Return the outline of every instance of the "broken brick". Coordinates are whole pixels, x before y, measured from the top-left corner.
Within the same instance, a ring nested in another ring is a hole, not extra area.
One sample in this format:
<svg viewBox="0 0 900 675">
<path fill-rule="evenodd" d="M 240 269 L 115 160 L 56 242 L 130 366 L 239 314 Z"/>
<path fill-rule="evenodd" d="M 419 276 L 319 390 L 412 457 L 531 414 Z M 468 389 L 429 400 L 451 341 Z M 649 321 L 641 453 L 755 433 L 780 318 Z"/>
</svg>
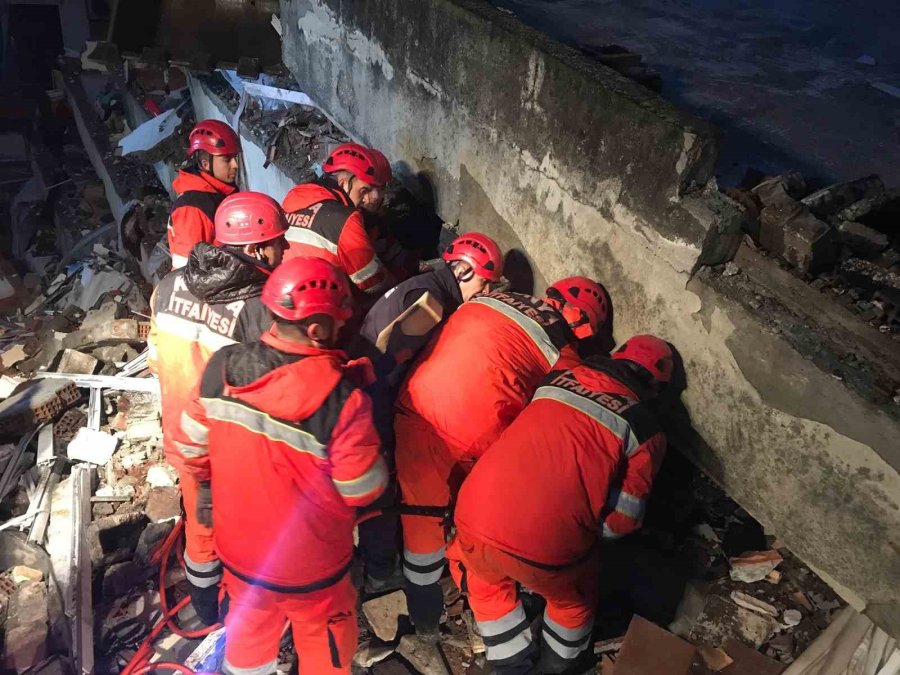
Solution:
<svg viewBox="0 0 900 675">
<path fill-rule="evenodd" d="M 42 379 L 37 380 L 0 404 L 0 432 L 21 433 L 22 429 L 27 428 L 36 423 L 49 421 L 64 409 L 79 399 L 79 393 L 74 383 L 60 379 Z"/>
<path fill-rule="evenodd" d="M 754 583 L 765 579 L 783 560 L 782 556 L 775 550 L 767 551 L 750 551 L 736 557 L 729 558 L 729 563 L 731 567 L 730 574 L 732 580 L 747 583 Z"/>
<path fill-rule="evenodd" d="M 149 496 L 144 511 L 148 519 L 154 523 L 158 523 L 178 518 L 181 514 L 181 490 L 177 487 L 153 487 L 149 492 Z"/>
</svg>

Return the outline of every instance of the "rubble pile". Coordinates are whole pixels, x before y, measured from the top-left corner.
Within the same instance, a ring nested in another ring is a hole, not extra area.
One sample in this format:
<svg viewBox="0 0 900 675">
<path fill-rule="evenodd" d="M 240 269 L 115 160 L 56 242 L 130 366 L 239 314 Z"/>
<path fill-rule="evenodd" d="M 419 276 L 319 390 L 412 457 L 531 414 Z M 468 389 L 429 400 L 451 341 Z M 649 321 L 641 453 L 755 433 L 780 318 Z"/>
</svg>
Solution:
<svg viewBox="0 0 900 675">
<path fill-rule="evenodd" d="M 773 177 L 748 176 L 740 187 L 724 189 L 725 193 L 736 201 L 746 213 L 746 231 L 755 243 L 821 292 L 830 292 L 864 321 L 883 332 L 900 336 L 900 217 L 900 188 L 888 189 L 877 175 L 812 190 L 802 175 L 795 172 Z"/>
</svg>

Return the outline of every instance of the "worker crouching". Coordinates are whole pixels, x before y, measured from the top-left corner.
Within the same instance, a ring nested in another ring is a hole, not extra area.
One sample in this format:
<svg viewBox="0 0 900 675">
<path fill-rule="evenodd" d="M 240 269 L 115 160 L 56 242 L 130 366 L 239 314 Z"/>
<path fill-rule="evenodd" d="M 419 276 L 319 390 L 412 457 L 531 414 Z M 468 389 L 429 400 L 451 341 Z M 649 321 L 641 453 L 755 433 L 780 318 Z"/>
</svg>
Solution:
<svg viewBox="0 0 900 675">
<path fill-rule="evenodd" d="M 356 598 L 348 573 L 353 554 L 355 508 L 373 502 L 385 488 L 388 473 L 380 454 L 368 396 L 358 387 L 372 380 L 370 362 L 350 362 L 334 345 L 339 329 L 351 314 L 349 289 L 344 274 L 320 258 L 296 258 L 277 267 L 264 288 L 262 300 L 275 316 L 275 326 L 256 343 L 229 346 L 212 357 L 181 421 L 181 448 L 198 480 L 211 482 L 215 545 L 224 566 L 224 584 L 230 603 L 225 622 L 227 635 L 224 672 L 239 675 L 274 673 L 280 639 L 286 620 L 290 621 L 302 673 L 349 673 L 357 639 Z"/>
<path fill-rule="evenodd" d="M 453 501 L 461 483 L 481 455 L 526 406 L 539 383 L 552 369 L 577 363 L 576 345 L 580 339 L 590 339 L 607 319 L 609 302 L 605 289 L 585 277 L 572 277 L 553 284 L 542 299 L 514 292 L 492 292 L 467 301 L 448 320 L 432 342 L 423 351 L 399 390 L 395 408 L 396 463 L 404 504 L 446 506 Z M 402 516 L 404 550 L 403 563 L 410 616 L 421 639 L 432 642 L 438 639 L 438 624 L 444 603 L 439 582 L 445 563 L 445 537 L 443 525 L 432 517 Z"/>
<path fill-rule="evenodd" d="M 150 363 L 160 382 L 163 440 L 166 459 L 179 472 L 186 517 L 185 565 L 193 605 L 200 619 L 208 625 L 218 622 L 218 601 L 221 565 L 215 552 L 210 526 L 195 517 L 197 502 L 208 499 L 208 490 L 199 484 L 185 468 L 185 460 L 175 440 L 181 414 L 211 355 L 220 348 L 239 342 L 256 341 L 272 324 L 272 316 L 260 300 L 264 284 L 274 266 L 280 264 L 285 246 L 284 233 L 287 227 L 282 210 L 276 201 L 260 193 L 245 192 L 227 196 L 215 214 L 217 247 L 203 241 L 194 246 L 185 266 L 168 274 L 155 289 L 151 301 Z"/>
<path fill-rule="evenodd" d="M 393 408 L 397 390 L 415 356 L 423 349 L 439 326 L 463 303 L 483 293 L 502 280 L 503 258 L 500 247 L 489 237 L 475 231 L 457 237 L 446 249 L 432 271 L 412 277 L 394 287 L 378 300 L 367 314 L 352 353 L 371 356 L 375 365 L 376 381 L 369 390 L 373 400 L 375 424 L 381 439 L 383 453 L 390 467 L 394 466 Z M 361 523 L 359 527 L 359 547 L 366 569 L 365 591 L 378 592 L 403 585 L 396 566 L 398 515 L 384 514 Z M 390 488 L 376 506 L 385 507 L 393 506 L 397 486 L 393 480 Z"/>
<path fill-rule="evenodd" d="M 539 673 L 565 673 L 589 656 L 599 577 L 600 539 L 616 539 L 641 526 L 645 503 L 665 451 L 665 438 L 645 404 L 673 374 L 673 355 L 666 342 L 651 336 L 636 336 L 627 342 L 609 359 L 592 358 L 573 368 L 549 373 L 528 406 L 478 462 L 460 491 L 455 512 L 456 535 L 447 553 L 454 578 L 469 600 L 496 674 L 533 673 L 535 652 L 529 624 L 517 591 L 520 584 L 547 599 L 542 626 Z"/>
</svg>

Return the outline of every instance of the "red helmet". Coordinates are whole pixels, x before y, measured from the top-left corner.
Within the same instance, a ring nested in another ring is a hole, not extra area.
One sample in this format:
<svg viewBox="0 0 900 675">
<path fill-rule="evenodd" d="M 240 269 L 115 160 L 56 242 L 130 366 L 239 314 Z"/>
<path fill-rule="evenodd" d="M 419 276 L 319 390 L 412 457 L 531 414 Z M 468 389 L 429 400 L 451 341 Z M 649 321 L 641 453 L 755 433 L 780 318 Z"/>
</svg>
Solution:
<svg viewBox="0 0 900 675">
<path fill-rule="evenodd" d="M 562 279 L 548 287 L 544 298 L 548 303 L 557 308 L 572 328 L 576 337 L 582 339 L 591 337 L 599 331 L 601 325 L 609 318 L 610 302 L 606 289 L 600 284 L 586 277 L 576 276 Z"/>
<path fill-rule="evenodd" d="M 239 246 L 269 241 L 283 235 L 288 226 L 283 210 L 277 202 L 267 195 L 257 192 L 237 192 L 225 198 L 215 212 L 215 236 L 217 241 L 223 244 Z"/>
<path fill-rule="evenodd" d="M 351 315 L 350 292 L 346 277 L 342 271 L 323 259 L 314 257 L 298 257 L 283 263 L 276 268 L 266 282 L 260 300 L 277 316 L 290 321 L 299 321 L 317 314 L 325 314 L 339 321 L 347 320 Z"/>
<path fill-rule="evenodd" d="M 227 123 L 216 120 L 204 120 L 197 123 L 189 135 L 189 146 L 187 152 L 189 156 L 200 149 L 212 155 L 238 155 L 241 151 L 240 141 L 237 134 Z"/>
<path fill-rule="evenodd" d="M 667 342 L 657 337 L 649 335 L 637 335 L 628 340 L 612 355 L 612 359 L 624 359 L 635 363 L 646 369 L 658 383 L 667 383 L 671 381 L 674 369 L 674 358 L 672 350 Z"/>
<path fill-rule="evenodd" d="M 325 161 L 323 165 L 323 172 L 330 173 L 343 170 L 351 172 L 357 179 L 376 187 L 382 187 L 391 180 L 392 176 L 389 162 L 381 152 L 358 144 L 348 143 L 336 147 Z"/>
<path fill-rule="evenodd" d="M 503 257 L 500 249 L 494 240 L 483 234 L 475 232 L 470 232 L 457 237 L 445 250 L 442 255 L 443 260 L 449 263 L 453 261 L 463 261 L 470 264 L 476 274 L 491 281 L 498 281 L 502 278 L 503 266 Z"/>
</svg>

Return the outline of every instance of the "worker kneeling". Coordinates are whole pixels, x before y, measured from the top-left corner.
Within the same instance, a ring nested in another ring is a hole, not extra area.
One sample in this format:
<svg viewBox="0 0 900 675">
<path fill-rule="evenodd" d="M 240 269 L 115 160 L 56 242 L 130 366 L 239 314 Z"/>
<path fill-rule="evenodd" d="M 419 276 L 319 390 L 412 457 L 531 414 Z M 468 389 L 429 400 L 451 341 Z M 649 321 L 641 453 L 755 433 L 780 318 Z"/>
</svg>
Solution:
<svg viewBox="0 0 900 675">
<path fill-rule="evenodd" d="M 385 488 L 388 473 L 381 459 L 368 396 L 358 387 L 371 381 L 372 370 L 369 361 L 351 362 L 334 345 L 339 330 L 351 313 L 349 288 L 344 273 L 319 258 L 296 258 L 277 267 L 264 287 L 262 300 L 275 316 L 275 325 L 259 342 L 223 348 L 211 359 L 182 419 L 180 441 L 189 465 L 199 480 L 211 482 L 211 509 L 216 547 L 225 569 L 223 583 L 230 602 L 226 619 L 225 673 L 250 675 L 275 672 L 279 643 L 286 621 L 290 621 L 301 673 L 348 673 L 357 642 L 356 597 L 348 572 L 353 555 L 354 508 L 373 502 Z"/>
<path fill-rule="evenodd" d="M 195 515 L 197 502 L 208 499 L 208 489 L 198 483 L 186 469 L 185 460 L 175 440 L 182 412 L 211 355 L 223 346 L 257 340 L 272 324 L 272 317 L 260 300 L 264 284 L 274 266 L 280 264 L 285 246 L 284 233 L 288 226 L 277 201 L 261 193 L 243 192 L 225 198 L 215 215 L 217 247 L 205 242 L 197 243 L 191 251 L 186 265 L 169 273 L 155 289 L 151 299 L 150 366 L 159 377 L 162 412 L 163 445 L 166 459 L 179 473 L 185 512 L 185 566 L 193 605 L 199 618 L 209 626 L 219 620 L 218 599 L 222 568 L 214 549 L 212 532 L 208 522 L 198 521 Z"/>
<path fill-rule="evenodd" d="M 546 598 L 539 669 L 541 673 L 564 673 L 589 655 L 599 577 L 599 539 L 615 539 L 641 526 L 645 502 L 665 451 L 665 438 L 645 404 L 673 374 L 673 355 L 667 343 L 653 336 L 637 336 L 626 342 L 609 360 L 593 357 L 572 369 L 550 372 L 527 407 L 479 461 L 460 490 L 455 512 L 456 535 L 447 552 L 453 577 L 468 597 L 495 673 L 532 673 L 534 653 L 529 625 L 518 594 L 518 584 Z"/>
<path fill-rule="evenodd" d="M 450 504 L 471 467 L 527 404 L 543 377 L 553 369 L 577 363 L 576 343 L 592 338 L 607 319 L 610 300 L 601 285 L 584 277 L 571 277 L 552 284 L 542 299 L 515 292 L 493 292 L 473 298 L 459 307 L 423 352 L 400 389 L 395 406 L 396 464 L 404 504 L 441 507 Z M 404 547 L 403 564 L 410 617 L 420 638 L 431 643 L 437 639 L 443 599 L 439 582 L 445 562 L 445 539 L 443 525 L 435 518 L 404 515 L 402 521 Z"/>
</svg>

